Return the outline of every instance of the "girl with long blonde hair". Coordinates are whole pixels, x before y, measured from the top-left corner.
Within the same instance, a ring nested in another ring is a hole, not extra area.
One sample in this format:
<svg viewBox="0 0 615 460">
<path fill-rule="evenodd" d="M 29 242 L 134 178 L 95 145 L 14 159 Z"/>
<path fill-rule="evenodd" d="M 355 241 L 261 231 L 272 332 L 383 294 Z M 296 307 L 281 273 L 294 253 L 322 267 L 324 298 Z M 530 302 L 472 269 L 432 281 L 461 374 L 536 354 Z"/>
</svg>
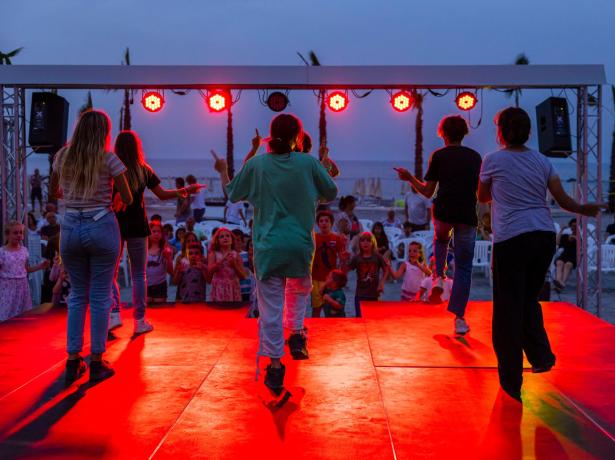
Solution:
<svg viewBox="0 0 615 460">
<path fill-rule="evenodd" d="M 126 167 L 115 154 L 109 151 L 111 124 L 107 115 L 103 111 L 89 110 L 80 115 L 70 143 L 56 154 L 51 182 L 51 196 L 65 199 L 66 213 L 62 222 L 60 249 L 62 260 L 71 279 L 72 287 L 68 300 L 67 360 L 65 377 L 67 384 L 75 381 L 85 373 L 87 366 L 81 356 L 86 309 L 90 304 L 91 348 L 90 381 L 95 382 L 112 376 L 115 372 L 102 357 L 106 348 L 112 281 L 120 251 L 120 235 L 117 221 L 111 208 L 113 186 L 117 189 L 123 202 L 129 205 L 132 201 L 132 195 L 125 176 Z"/>
</svg>

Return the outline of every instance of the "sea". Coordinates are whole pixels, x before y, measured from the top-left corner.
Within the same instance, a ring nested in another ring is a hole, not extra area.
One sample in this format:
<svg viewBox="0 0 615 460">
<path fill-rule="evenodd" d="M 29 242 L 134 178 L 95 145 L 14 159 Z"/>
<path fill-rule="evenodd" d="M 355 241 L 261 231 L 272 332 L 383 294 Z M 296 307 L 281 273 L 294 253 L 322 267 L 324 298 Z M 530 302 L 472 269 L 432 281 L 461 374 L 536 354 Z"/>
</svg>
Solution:
<svg viewBox="0 0 615 460">
<path fill-rule="evenodd" d="M 400 199 L 409 191 L 407 184 L 398 179 L 393 167 L 404 167 L 413 172 L 414 166 L 413 161 L 379 161 L 341 160 L 336 162 L 342 174 L 336 179 L 340 195 L 352 194 L 365 197 L 371 197 L 385 201 L 394 201 Z M 218 176 L 213 167 L 213 160 L 209 158 L 199 159 L 189 158 L 149 158 L 149 163 L 161 179 L 164 187 L 169 188 L 174 188 L 174 177 L 184 177 L 189 174 L 195 175 L 198 181 L 207 185 L 207 196 L 211 199 L 219 198 L 223 196 Z M 567 192 L 573 195 L 576 182 L 576 162 L 572 159 L 552 159 L 552 163 L 560 176 Z M 49 170 L 47 155 L 33 154 L 27 158 L 27 170 L 30 175 L 37 167 L 44 176 Z M 603 165 L 602 177 L 603 181 L 603 193 L 608 192 L 608 167 Z M 589 164 L 590 178 L 595 176 L 596 164 Z M 235 171 L 241 168 L 241 162 L 235 162 Z M 425 162 L 424 168 L 428 167 Z"/>
</svg>

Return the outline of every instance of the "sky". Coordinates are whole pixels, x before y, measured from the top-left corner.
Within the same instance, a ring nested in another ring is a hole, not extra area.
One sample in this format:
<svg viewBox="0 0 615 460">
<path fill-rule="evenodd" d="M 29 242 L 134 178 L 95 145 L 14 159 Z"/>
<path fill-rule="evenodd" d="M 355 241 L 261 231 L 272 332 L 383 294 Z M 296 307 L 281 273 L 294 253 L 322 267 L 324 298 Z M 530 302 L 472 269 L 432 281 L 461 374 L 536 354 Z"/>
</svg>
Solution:
<svg viewBox="0 0 615 460">
<path fill-rule="evenodd" d="M 132 64 L 257 65 L 301 65 L 297 52 L 315 51 L 324 65 L 349 65 L 510 64 L 523 51 L 533 64 L 605 64 L 608 83 L 615 82 L 615 26 L 615 3 L 611 0 L 518 0 L 514 3 L 479 0 L 396 0 L 392 1 L 340 0 L 209 0 L 205 1 L 119 0 L 1 0 L 3 20 L 0 30 L 0 50 L 5 52 L 21 46 L 25 47 L 13 64 L 120 64 L 125 47 L 130 47 Z M 365 99 L 351 99 L 349 108 L 341 114 L 328 113 L 329 145 L 332 157 L 342 160 L 412 160 L 414 145 L 414 112 L 394 113 L 384 91 L 376 91 Z M 213 148 L 224 153 L 226 138 L 226 115 L 209 114 L 196 91 L 184 97 L 167 94 L 167 104 L 161 114 L 147 114 L 137 102 L 133 107 L 133 128 L 141 135 L 146 153 L 151 158 L 199 158 Z M 273 113 L 259 103 L 256 92 L 244 92 L 234 110 L 235 150 L 238 157 L 248 150 L 255 127 L 265 133 Z M 480 96 L 483 112 L 482 124 L 469 135 L 465 143 L 484 153 L 496 149 L 493 115 L 513 102 L 498 93 L 486 91 Z M 456 113 L 453 94 L 443 98 L 426 97 L 424 134 L 426 154 L 442 145 L 434 131 L 441 116 Z M 302 118 L 307 131 L 317 135 L 318 105 L 312 92 L 290 92 L 291 110 Z M 603 151 L 608 158 L 615 113 L 610 88 L 604 87 Z M 93 92 L 95 106 L 105 109 L 117 126 L 122 93 Z M 552 94 L 541 91 L 526 91 L 520 104 L 532 115 L 536 104 Z M 65 91 L 60 93 L 71 102 L 71 122 L 85 99 L 85 92 Z M 480 117 L 479 109 L 471 114 L 474 125 Z"/>
</svg>

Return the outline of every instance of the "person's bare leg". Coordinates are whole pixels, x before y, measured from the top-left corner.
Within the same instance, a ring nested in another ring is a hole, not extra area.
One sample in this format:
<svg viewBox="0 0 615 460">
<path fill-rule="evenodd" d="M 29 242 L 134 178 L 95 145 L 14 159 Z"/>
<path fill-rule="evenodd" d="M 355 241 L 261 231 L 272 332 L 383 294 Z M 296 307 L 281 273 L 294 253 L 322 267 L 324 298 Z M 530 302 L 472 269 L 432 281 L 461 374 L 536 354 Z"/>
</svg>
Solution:
<svg viewBox="0 0 615 460">
<path fill-rule="evenodd" d="M 573 268 L 573 264 L 570 262 L 566 262 L 563 268 L 563 274 L 562 279 L 561 281 L 563 285 L 566 285 L 568 279 Z"/>
<path fill-rule="evenodd" d="M 562 282 L 563 276 L 563 268 L 564 264 L 561 260 L 557 260 L 559 261 L 556 261 L 556 275 L 555 279 L 560 283 L 565 284 Z"/>
</svg>

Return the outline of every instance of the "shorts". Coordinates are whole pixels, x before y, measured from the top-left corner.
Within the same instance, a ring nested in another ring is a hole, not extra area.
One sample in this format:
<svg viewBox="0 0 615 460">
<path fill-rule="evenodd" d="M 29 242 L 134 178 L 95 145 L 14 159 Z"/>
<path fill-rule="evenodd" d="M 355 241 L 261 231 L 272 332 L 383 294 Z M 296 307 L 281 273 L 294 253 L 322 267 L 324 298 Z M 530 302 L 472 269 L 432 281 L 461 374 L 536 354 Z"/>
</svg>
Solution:
<svg viewBox="0 0 615 460">
<path fill-rule="evenodd" d="M 155 285 L 147 285 L 147 298 L 154 298 L 158 299 L 162 298 L 167 299 L 167 282 L 165 281 Z"/>
<path fill-rule="evenodd" d="M 576 257 L 573 258 L 566 255 L 567 254 L 563 254 L 555 260 L 557 261 L 561 261 L 564 263 L 572 263 L 574 269 L 578 268 L 577 267 L 577 264 Z"/>
</svg>

